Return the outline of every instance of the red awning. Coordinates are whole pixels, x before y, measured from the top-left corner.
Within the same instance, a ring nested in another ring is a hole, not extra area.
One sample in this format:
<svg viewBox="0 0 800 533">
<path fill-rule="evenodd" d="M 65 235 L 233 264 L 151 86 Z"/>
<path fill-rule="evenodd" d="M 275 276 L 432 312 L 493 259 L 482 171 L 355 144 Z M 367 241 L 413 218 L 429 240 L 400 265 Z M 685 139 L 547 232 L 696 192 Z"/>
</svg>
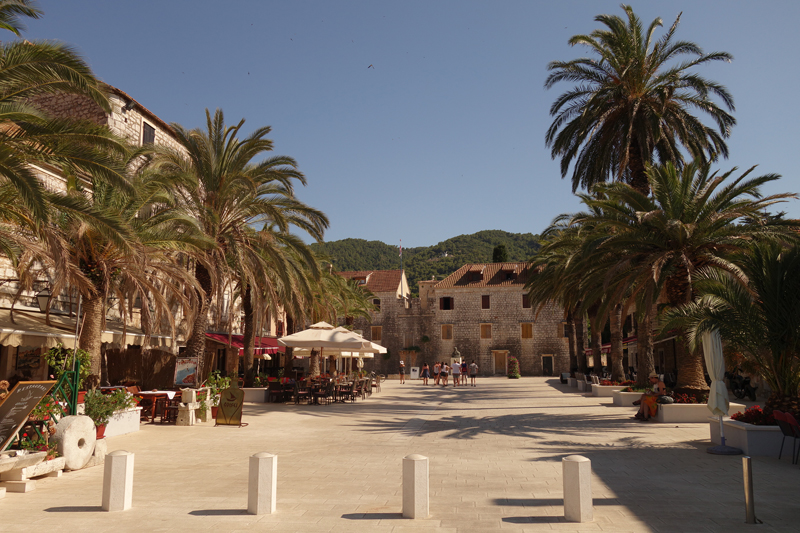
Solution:
<svg viewBox="0 0 800 533">
<path fill-rule="evenodd" d="M 623 339 L 623 348 L 631 344 L 635 344 L 637 341 L 637 336 L 632 336 Z M 606 343 L 601 346 L 601 353 L 605 354 L 609 354 L 611 350 L 611 343 Z M 587 355 L 592 355 L 593 350 L 591 348 L 587 348 L 584 353 Z"/>
<path fill-rule="evenodd" d="M 278 345 L 276 337 L 255 337 L 254 342 L 254 354 L 268 354 L 281 353 L 285 352 L 285 348 Z M 206 337 L 223 344 L 238 348 L 240 355 L 243 354 L 244 346 L 243 339 L 243 335 L 231 335 L 215 333 L 206 333 Z"/>
</svg>

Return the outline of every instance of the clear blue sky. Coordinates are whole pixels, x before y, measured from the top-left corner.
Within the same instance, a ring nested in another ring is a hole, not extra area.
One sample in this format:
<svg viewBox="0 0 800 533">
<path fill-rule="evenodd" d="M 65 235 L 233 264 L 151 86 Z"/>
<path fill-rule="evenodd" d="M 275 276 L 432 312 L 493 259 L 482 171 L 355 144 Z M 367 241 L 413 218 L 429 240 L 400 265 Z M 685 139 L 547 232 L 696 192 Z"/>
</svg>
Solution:
<svg viewBox="0 0 800 533">
<path fill-rule="evenodd" d="M 295 157 L 309 182 L 298 194 L 303 201 L 326 212 L 332 222 L 325 240 L 360 238 L 407 246 L 428 246 L 453 236 L 488 229 L 540 233 L 557 214 L 580 208 L 544 143 L 551 103 L 567 86 L 544 90 L 547 62 L 587 55 L 583 49 L 568 47 L 567 40 L 574 34 L 587 33 L 600 26 L 592 19 L 599 13 L 623 14 L 617 1 L 339 1 L 176 1 L 40 0 L 45 18 L 28 23 L 27 39 L 56 39 L 76 46 L 101 79 L 125 91 L 166 121 L 190 127 L 204 126 L 204 108 L 223 108 L 229 124 L 245 117 L 247 130 L 270 124 L 276 153 Z M 719 168 L 758 166 L 757 173 L 780 173 L 784 178 L 766 192 L 799 191 L 797 162 L 799 118 L 796 31 L 800 2 L 688 1 L 669 2 L 635 1 L 631 5 L 646 24 L 660 15 L 668 28 L 680 11 L 684 15 L 676 37 L 694 41 L 707 52 L 720 50 L 732 53 L 735 61 L 702 68 L 702 74 L 725 85 L 735 97 L 737 124 L 729 141 L 730 159 L 719 162 Z M 792 216 L 800 216 L 798 201 L 782 207 Z"/>
</svg>

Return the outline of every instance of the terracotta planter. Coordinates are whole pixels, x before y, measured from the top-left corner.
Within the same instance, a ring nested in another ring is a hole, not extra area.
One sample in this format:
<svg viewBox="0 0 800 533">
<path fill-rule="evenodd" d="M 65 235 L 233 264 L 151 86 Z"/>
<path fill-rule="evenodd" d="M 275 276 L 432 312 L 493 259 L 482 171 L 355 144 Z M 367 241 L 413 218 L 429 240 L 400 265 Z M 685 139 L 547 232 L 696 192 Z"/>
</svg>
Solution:
<svg viewBox="0 0 800 533">
<path fill-rule="evenodd" d="M 98 425 L 100 426 L 96 426 L 96 437 L 98 440 L 104 438 L 105 431 L 106 427 L 105 425 Z"/>
<path fill-rule="evenodd" d="M 211 415 L 213 419 L 216 419 L 217 416 L 218 406 L 213 406 L 209 409 L 211 409 Z"/>
<path fill-rule="evenodd" d="M 85 396 L 87 392 L 88 391 L 78 391 L 78 395 L 77 402 L 79 404 L 85 403 Z"/>
</svg>

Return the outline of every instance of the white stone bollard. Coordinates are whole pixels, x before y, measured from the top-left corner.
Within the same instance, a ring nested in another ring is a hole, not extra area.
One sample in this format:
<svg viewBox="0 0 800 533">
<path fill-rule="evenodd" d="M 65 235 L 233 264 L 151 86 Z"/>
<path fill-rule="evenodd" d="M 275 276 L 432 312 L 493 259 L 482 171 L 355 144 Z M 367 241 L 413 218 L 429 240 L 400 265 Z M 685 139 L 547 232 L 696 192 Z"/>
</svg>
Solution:
<svg viewBox="0 0 800 533">
<path fill-rule="evenodd" d="M 403 509 L 402 514 L 404 518 L 409 518 L 413 519 L 422 518 L 428 518 L 430 513 L 429 490 L 429 462 L 428 458 L 418 454 L 412 454 L 403 458 Z"/>
<path fill-rule="evenodd" d="M 248 513 L 257 515 L 274 513 L 276 509 L 277 479 L 277 455 L 261 452 L 251 456 L 249 460 Z"/>
<path fill-rule="evenodd" d="M 585 522 L 593 520 L 593 507 L 591 485 L 591 461 L 587 458 L 576 454 L 562 458 L 563 494 L 565 519 L 569 522 Z"/>
<path fill-rule="evenodd" d="M 133 475 L 134 467 L 134 454 L 123 450 L 116 450 L 106 455 L 103 485 L 102 509 L 106 511 L 123 511 L 131 508 L 132 504 Z"/>
</svg>

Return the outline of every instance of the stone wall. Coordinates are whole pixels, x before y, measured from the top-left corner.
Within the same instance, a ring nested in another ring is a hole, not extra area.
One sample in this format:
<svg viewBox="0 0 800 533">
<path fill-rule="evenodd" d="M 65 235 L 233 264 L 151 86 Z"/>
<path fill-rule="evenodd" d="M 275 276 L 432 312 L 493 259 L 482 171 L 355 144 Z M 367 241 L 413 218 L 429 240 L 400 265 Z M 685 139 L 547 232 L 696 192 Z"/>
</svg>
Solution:
<svg viewBox="0 0 800 533">
<path fill-rule="evenodd" d="M 569 370 L 568 340 L 563 335 L 563 312 L 554 305 L 549 305 L 536 316 L 535 309 L 522 307 L 523 289 L 516 287 L 491 287 L 436 290 L 430 282 L 421 282 L 420 287 L 421 298 L 411 299 L 407 306 L 392 293 L 376 294 L 381 300 L 381 311 L 372 314 L 372 322 L 362 319 L 355 320 L 354 328 L 362 331 L 365 337 L 389 349 L 389 359 L 377 353 L 374 359 L 366 361 L 365 368 L 380 374 L 397 374 L 400 359 L 405 359 L 406 373 L 410 372 L 411 365 L 421 367 L 424 361 L 431 365 L 436 361 L 449 361 L 455 347 L 468 362 L 475 360 L 479 367 L 481 375 L 493 375 L 495 371 L 495 352 L 504 352 L 518 358 L 522 375 L 543 375 L 543 355 L 553 356 L 553 376 Z M 439 310 L 439 297 L 454 298 L 454 310 Z M 522 339 L 521 333 L 521 323 L 532 323 L 532 339 Z M 491 339 L 481 339 L 481 324 L 491 324 Z M 452 340 L 442 339 L 442 325 L 452 325 Z M 371 327 L 381 326 L 381 341 L 373 339 Z M 482 309 L 482 295 L 490 295 L 490 309 Z M 411 346 L 419 346 L 420 352 L 400 352 Z M 425 335 L 430 341 L 423 342 Z"/>
</svg>

